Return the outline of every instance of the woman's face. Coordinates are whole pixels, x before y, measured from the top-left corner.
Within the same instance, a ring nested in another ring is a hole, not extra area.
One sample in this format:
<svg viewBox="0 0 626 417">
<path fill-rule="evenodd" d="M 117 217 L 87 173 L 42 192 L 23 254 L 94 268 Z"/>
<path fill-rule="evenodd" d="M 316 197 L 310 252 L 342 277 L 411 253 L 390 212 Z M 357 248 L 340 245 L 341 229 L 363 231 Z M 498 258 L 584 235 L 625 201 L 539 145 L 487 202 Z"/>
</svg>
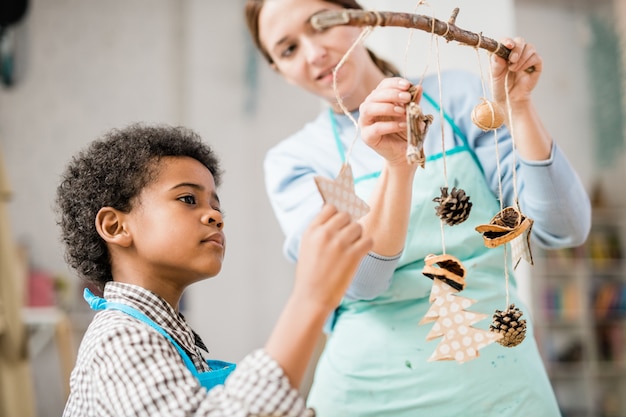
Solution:
<svg viewBox="0 0 626 417">
<path fill-rule="evenodd" d="M 336 102 L 336 95 L 333 86 L 333 70 L 352 46 L 361 32 L 361 28 L 350 26 L 337 26 L 321 31 L 314 29 L 310 22 L 311 17 L 318 12 L 330 10 L 343 10 L 340 6 L 320 0 L 266 0 L 259 16 L 259 38 L 272 59 L 274 68 L 289 82 L 327 100 L 332 103 Z M 365 70 L 373 66 L 365 47 L 360 43 L 350 54 L 349 58 L 342 65 L 337 74 L 337 89 L 348 109 L 358 107 L 371 88 L 365 91 L 363 79 Z"/>
</svg>

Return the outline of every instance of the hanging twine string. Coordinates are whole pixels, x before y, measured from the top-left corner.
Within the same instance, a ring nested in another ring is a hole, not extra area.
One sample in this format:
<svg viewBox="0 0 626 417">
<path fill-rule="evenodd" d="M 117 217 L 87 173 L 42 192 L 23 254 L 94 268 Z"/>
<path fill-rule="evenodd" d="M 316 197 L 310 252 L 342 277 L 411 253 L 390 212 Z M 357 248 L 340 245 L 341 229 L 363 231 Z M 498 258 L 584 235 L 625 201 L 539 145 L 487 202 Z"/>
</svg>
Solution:
<svg viewBox="0 0 626 417">
<path fill-rule="evenodd" d="M 512 115 L 512 111 L 510 103 L 509 86 L 509 76 L 510 72 L 507 71 L 505 78 L 505 92 L 507 108 L 512 144 L 512 151 L 513 155 L 512 164 L 513 184 L 515 205 L 518 211 L 520 211 L 517 186 L 516 171 L 516 146 L 514 124 Z"/>
<path fill-rule="evenodd" d="M 477 56 L 477 60 L 478 64 L 481 83 L 483 97 L 486 97 L 486 91 L 484 78 L 484 74 L 482 66 L 479 48 L 482 38 L 482 32 L 478 34 L 479 38 L 477 45 L 474 46 L 475 51 Z"/>
<path fill-rule="evenodd" d="M 497 174 L 498 182 L 498 193 L 500 206 L 500 210 L 503 210 L 503 196 L 502 181 L 500 160 L 498 144 L 498 129 L 493 129 L 494 139 L 494 146 L 495 150 Z M 481 81 L 483 93 L 483 96 L 486 97 L 486 93 L 484 77 L 484 72 L 482 67 L 480 53 L 479 49 L 482 37 L 482 35 L 479 39 L 478 44 L 474 47 L 477 54 L 477 59 L 479 67 Z M 489 70 L 490 88 L 490 97 L 493 97 L 494 86 L 493 81 L 493 74 Z M 491 53 L 487 56 L 491 59 L 493 54 Z M 492 112 L 494 111 L 492 108 Z"/>
<path fill-rule="evenodd" d="M 515 146 L 515 129 L 513 125 L 513 113 L 511 109 L 511 98 L 509 94 L 509 76 L 510 72 L 507 72 L 504 79 L 504 92 L 506 99 L 507 114 L 509 119 L 509 130 L 511 135 L 511 139 L 513 156 L 512 168 L 513 174 L 513 193 L 515 200 L 515 206 L 519 212 L 519 203 L 517 191 L 517 166 L 516 158 L 517 150 Z M 500 197 L 500 210 L 503 210 L 504 198 L 504 193 L 502 190 L 502 179 L 500 163 L 500 157 L 498 149 L 498 138 L 494 135 L 495 140 L 496 160 L 498 176 L 498 193 Z M 509 294 L 509 279 L 508 256 L 507 243 L 504 246 L 504 282 L 506 294 L 506 302 L 505 306 L 508 307 L 510 303 Z M 493 75 L 490 71 L 492 95 L 494 90 Z"/>
<path fill-rule="evenodd" d="M 504 259 L 505 281 L 505 291 L 506 297 L 505 295 L 506 302 L 505 306 L 507 307 L 510 305 L 509 290 L 509 276 L 507 264 L 508 254 L 507 248 L 508 244 L 504 244 Z"/>
<path fill-rule="evenodd" d="M 402 76 L 406 79 L 408 72 L 407 70 L 408 66 L 408 60 L 409 50 L 411 45 L 412 39 L 413 34 L 415 30 L 414 28 L 409 28 L 409 35 L 407 43 L 405 48 L 404 59 L 404 68 Z M 432 11 L 432 8 L 429 3 L 423 0 L 420 0 L 413 10 L 415 14 L 421 5 L 429 7 Z M 429 65 L 428 61 L 425 66 L 419 81 L 418 85 L 421 85 L 427 71 Z M 432 36 L 431 38 L 429 54 L 429 61 L 432 54 Z"/>
<path fill-rule="evenodd" d="M 434 37 L 437 71 L 437 75 L 439 94 L 439 108 L 441 132 L 441 141 L 442 157 L 444 181 L 446 189 L 448 187 L 447 164 L 445 149 L 445 132 L 443 102 L 442 87 L 439 43 L 439 39 L 435 34 L 435 19 L 433 15 L 432 21 L 431 36 L 431 42 Z M 442 250 L 444 255 L 446 254 L 445 235 L 444 221 L 440 218 L 440 224 L 442 244 Z M 449 30 L 449 24 L 447 24 L 446 35 Z"/>
<path fill-rule="evenodd" d="M 439 107 L 441 124 L 442 157 L 445 183 L 446 187 L 448 186 L 447 170 L 446 166 L 445 149 L 445 133 L 442 91 L 441 73 L 438 38 L 435 34 L 435 22 L 434 11 L 431 5 L 424 0 L 420 0 L 414 9 L 415 13 L 419 7 L 423 5 L 428 7 L 433 11 L 433 15 L 431 29 L 431 37 L 429 47 L 428 60 L 420 77 L 417 85 L 421 86 L 426 74 L 433 55 L 433 50 L 435 50 L 437 66 L 437 70 L 439 90 Z M 408 53 L 412 37 L 413 31 L 411 28 L 405 51 L 404 62 L 404 72 L 403 77 L 407 78 L 407 69 Z M 442 253 L 446 255 L 445 232 L 444 222 L 441 218 L 440 223 L 440 229 L 442 244 Z M 449 24 L 444 35 L 445 36 L 449 32 Z M 432 47 L 434 43 L 435 48 Z"/>
<path fill-rule="evenodd" d="M 340 68 L 341 68 L 357 45 L 363 41 L 373 30 L 374 26 L 367 26 L 360 34 L 359 36 L 344 55 L 337 65 L 333 70 L 333 90 L 338 104 L 344 113 L 352 122 L 355 128 L 355 135 L 347 152 L 344 164 L 348 164 L 349 159 L 354 145 L 359 137 L 359 128 L 357 122 L 350 112 L 345 106 L 337 88 L 337 74 Z M 378 19 L 377 23 L 381 20 L 381 16 L 377 14 Z"/>
<path fill-rule="evenodd" d="M 494 144 L 495 150 L 496 162 L 498 181 L 498 193 L 500 206 L 500 210 L 504 210 L 504 200 L 502 182 L 502 178 L 500 160 L 499 148 L 498 144 L 499 140 L 498 135 L 498 129 L 494 129 Z M 492 94 L 493 97 L 494 86 L 493 83 L 493 76 L 491 72 L 489 72 L 490 76 L 490 82 Z"/>
<path fill-rule="evenodd" d="M 434 31 L 435 29 L 435 21 L 433 17 L 432 33 L 431 36 L 435 38 L 435 48 L 437 68 L 437 76 L 439 91 L 439 106 L 440 118 L 441 134 L 442 156 L 445 185 L 448 188 L 447 165 L 445 150 L 445 139 L 444 135 L 445 131 L 444 121 L 443 98 L 442 91 L 441 68 L 440 64 L 439 45 L 439 40 Z M 447 28 L 449 31 L 449 24 Z"/>
<path fill-rule="evenodd" d="M 498 129 L 494 129 L 494 143 L 496 162 L 498 181 L 498 194 L 500 202 L 500 210 L 503 210 L 503 204 L 504 196 L 503 198 L 502 180 L 498 141 Z M 507 246 L 505 243 L 504 248 L 504 265 L 505 277 L 506 305 L 507 307 L 509 304 L 509 284 L 508 263 Z M 486 98 L 485 85 L 479 50 L 480 42 L 480 38 L 479 41 L 475 48 L 476 50 L 481 79 L 483 94 Z M 493 97 L 494 85 L 493 74 L 489 70 L 490 84 L 490 91 L 491 89 L 490 97 Z M 492 54 L 489 54 L 489 59 L 492 59 Z M 510 107 L 508 100 L 507 101 L 507 107 Z M 509 112 L 509 120 L 511 120 L 511 116 Z M 507 97 L 508 99 L 508 87 L 507 89 Z"/>
</svg>

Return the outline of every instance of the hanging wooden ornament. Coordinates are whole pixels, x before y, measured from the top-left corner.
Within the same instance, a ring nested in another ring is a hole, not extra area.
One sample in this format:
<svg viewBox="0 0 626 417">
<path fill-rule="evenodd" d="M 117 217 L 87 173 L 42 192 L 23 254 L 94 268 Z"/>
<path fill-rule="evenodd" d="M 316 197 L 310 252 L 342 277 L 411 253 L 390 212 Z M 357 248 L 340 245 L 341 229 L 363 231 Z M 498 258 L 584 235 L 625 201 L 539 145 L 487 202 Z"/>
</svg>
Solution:
<svg viewBox="0 0 626 417">
<path fill-rule="evenodd" d="M 407 162 L 412 165 L 418 163 L 423 169 L 425 166 L 425 154 L 423 148 L 424 142 L 428 128 L 433 120 L 433 116 L 423 114 L 420 106 L 414 102 L 410 102 L 406 107 L 407 133 L 407 153 L 406 151 Z"/>
<path fill-rule="evenodd" d="M 459 291 L 435 276 L 430 297 L 431 307 L 419 324 L 434 322 L 433 326 L 427 335 L 425 340 L 432 340 L 439 337 L 443 337 L 428 360 L 430 362 L 434 361 L 453 360 L 462 363 L 475 359 L 479 356 L 479 350 L 488 345 L 504 337 L 497 333 L 473 327 L 471 326 L 489 316 L 485 314 L 466 310 L 477 301 L 457 295 Z"/>
<path fill-rule="evenodd" d="M 523 259 L 530 265 L 534 265 L 531 249 L 530 242 L 530 237 L 533 224 L 533 220 L 528 218 L 527 217 L 524 221 L 530 222 L 528 226 L 518 237 L 514 238 L 511 242 L 513 265 L 513 269 L 515 270 L 519 264 L 520 260 Z"/>
<path fill-rule="evenodd" d="M 442 221 L 451 226 L 459 224 L 465 221 L 469 216 L 473 204 L 469 201 L 470 197 L 466 194 L 464 190 L 459 188 L 453 187 L 449 194 L 448 191 L 448 187 L 440 187 L 441 196 L 434 198 L 433 201 L 439 203 L 436 207 L 436 212 Z"/>
<path fill-rule="evenodd" d="M 353 220 L 357 220 L 369 212 L 369 206 L 355 194 L 354 181 L 351 166 L 346 163 L 342 167 L 337 177 L 333 180 L 319 176 L 314 178 L 319 191 L 323 199 L 327 203 L 332 204 L 340 211 L 348 212 L 351 216 Z"/>
<path fill-rule="evenodd" d="M 482 102 L 475 106 L 471 113 L 471 118 L 474 124 L 483 130 L 488 131 L 501 127 L 504 122 L 505 114 L 501 107 L 496 103 L 486 99 L 487 98 L 481 98 Z"/>
<path fill-rule="evenodd" d="M 465 287 L 465 281 L 466 269 L 458 258 L 448 254 L 436 255 L 430 254 L 425 257 L 425 265 L 422 271 L 423 275 L 433 279 L 437 278 L 454 288 L 455 290 L 460 291 Z"/>
<path fill-rule="evenodd" d="M 490 326 L 490 331 L 502 335 L 502 338 L 498 340 L 498 343 L 506 347 L 513 347 L 518 345 L 525 339 L 526 333 L 526 320 L 521 318 L 523 312 L 513 304 L 511 304 L 504 312 L 497 309 L 494 315 L 492 324 Z"/>
<path fill-rule="evenodd" d="M 482 234 L 485 246 L 493 248 L 509 242 L 518 236 L 532 224 L 532 220 L 524 216 L 520 211 L 513 207 L 506 207 L 495 215 L 491 220 L 489 224 L 478 225 L 475 230 Z"/>
<path fill-rule="evenodd" d="M 513 207 L 507 207 L 500 211 L 491 219 L 490 223 L 477 226 L 475 230 L 482 234 L 485 246 L 492 248 L 511 242 L 513 253 L 512 253 L 514 268 L 515 270 L 522 258 L 532 265 L 533 261 L 530 243 L 530 233 L 532 229 L 533 220 L 525 216 L 517 209 Z"/>
</svg>

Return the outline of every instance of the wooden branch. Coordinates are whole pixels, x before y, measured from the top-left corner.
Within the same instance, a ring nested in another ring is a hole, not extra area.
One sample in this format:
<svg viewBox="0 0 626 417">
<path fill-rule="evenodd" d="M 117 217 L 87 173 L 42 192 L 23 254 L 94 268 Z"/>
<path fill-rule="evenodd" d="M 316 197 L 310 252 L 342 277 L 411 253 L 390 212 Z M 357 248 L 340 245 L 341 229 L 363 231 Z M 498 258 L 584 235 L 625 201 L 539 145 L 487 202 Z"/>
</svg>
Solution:
<svg viewBox="0 0 626 417">
<path fill-rule="evenodd" d="M 345 9 L 341 11 L 327 11 L 318 13 L 311 18 L 311 24 L 317 31 L 340 25 L 359 26 L 386 26 L 412 28 L 421 30 L 444 37 L 448 41 L 456 41 L 460 43 L 489 51 L 507 60 L 511 50 L 493 39 L 462 29 L 455 25 L 456 18 L 459 12 L 459 8 L 455 8 L 448 22 L 443 21 L 424 15 L 397 12 L 371 11 L 352 9 Z"/>
</svg>

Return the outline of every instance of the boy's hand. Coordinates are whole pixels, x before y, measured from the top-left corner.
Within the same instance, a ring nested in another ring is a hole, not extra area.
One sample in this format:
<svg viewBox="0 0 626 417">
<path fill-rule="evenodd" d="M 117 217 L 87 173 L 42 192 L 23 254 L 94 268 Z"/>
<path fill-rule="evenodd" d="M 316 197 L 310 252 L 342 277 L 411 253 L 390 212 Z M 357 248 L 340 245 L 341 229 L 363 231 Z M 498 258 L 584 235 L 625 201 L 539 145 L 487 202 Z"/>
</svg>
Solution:
<svg viewBox="0 0 626 417">
<path fill-rule="evenodd" d="M 362 258 L 366 255 L 373 245 L 372 239 L 363 236 L 361 224 L 351 220 L 350 215 L 344 212 L 338 212 L 334 206 L 326 204 L 309 225 L 303 236 L 300 249 L 300 254 L 296 269 L 296 282 L 293 294 L 330 311 L 338 305 L 350 283 Z"/>
<path fill-rule="evenodd" d="M 309 225 L 302 238 L 294 288 L 290 297 L 265 347 L 266 352 L 279 363 L 293 387 L 299 387 L 324 324 L 329 315 L 339 304 L 356 271 L 361 260 L 372 247 L 372 239 L 363 237 L 361 224 L 351 220 L 351 216 L 345 212 L 338 212 L 334 206 L 326 204 Z"/>
</svg>

